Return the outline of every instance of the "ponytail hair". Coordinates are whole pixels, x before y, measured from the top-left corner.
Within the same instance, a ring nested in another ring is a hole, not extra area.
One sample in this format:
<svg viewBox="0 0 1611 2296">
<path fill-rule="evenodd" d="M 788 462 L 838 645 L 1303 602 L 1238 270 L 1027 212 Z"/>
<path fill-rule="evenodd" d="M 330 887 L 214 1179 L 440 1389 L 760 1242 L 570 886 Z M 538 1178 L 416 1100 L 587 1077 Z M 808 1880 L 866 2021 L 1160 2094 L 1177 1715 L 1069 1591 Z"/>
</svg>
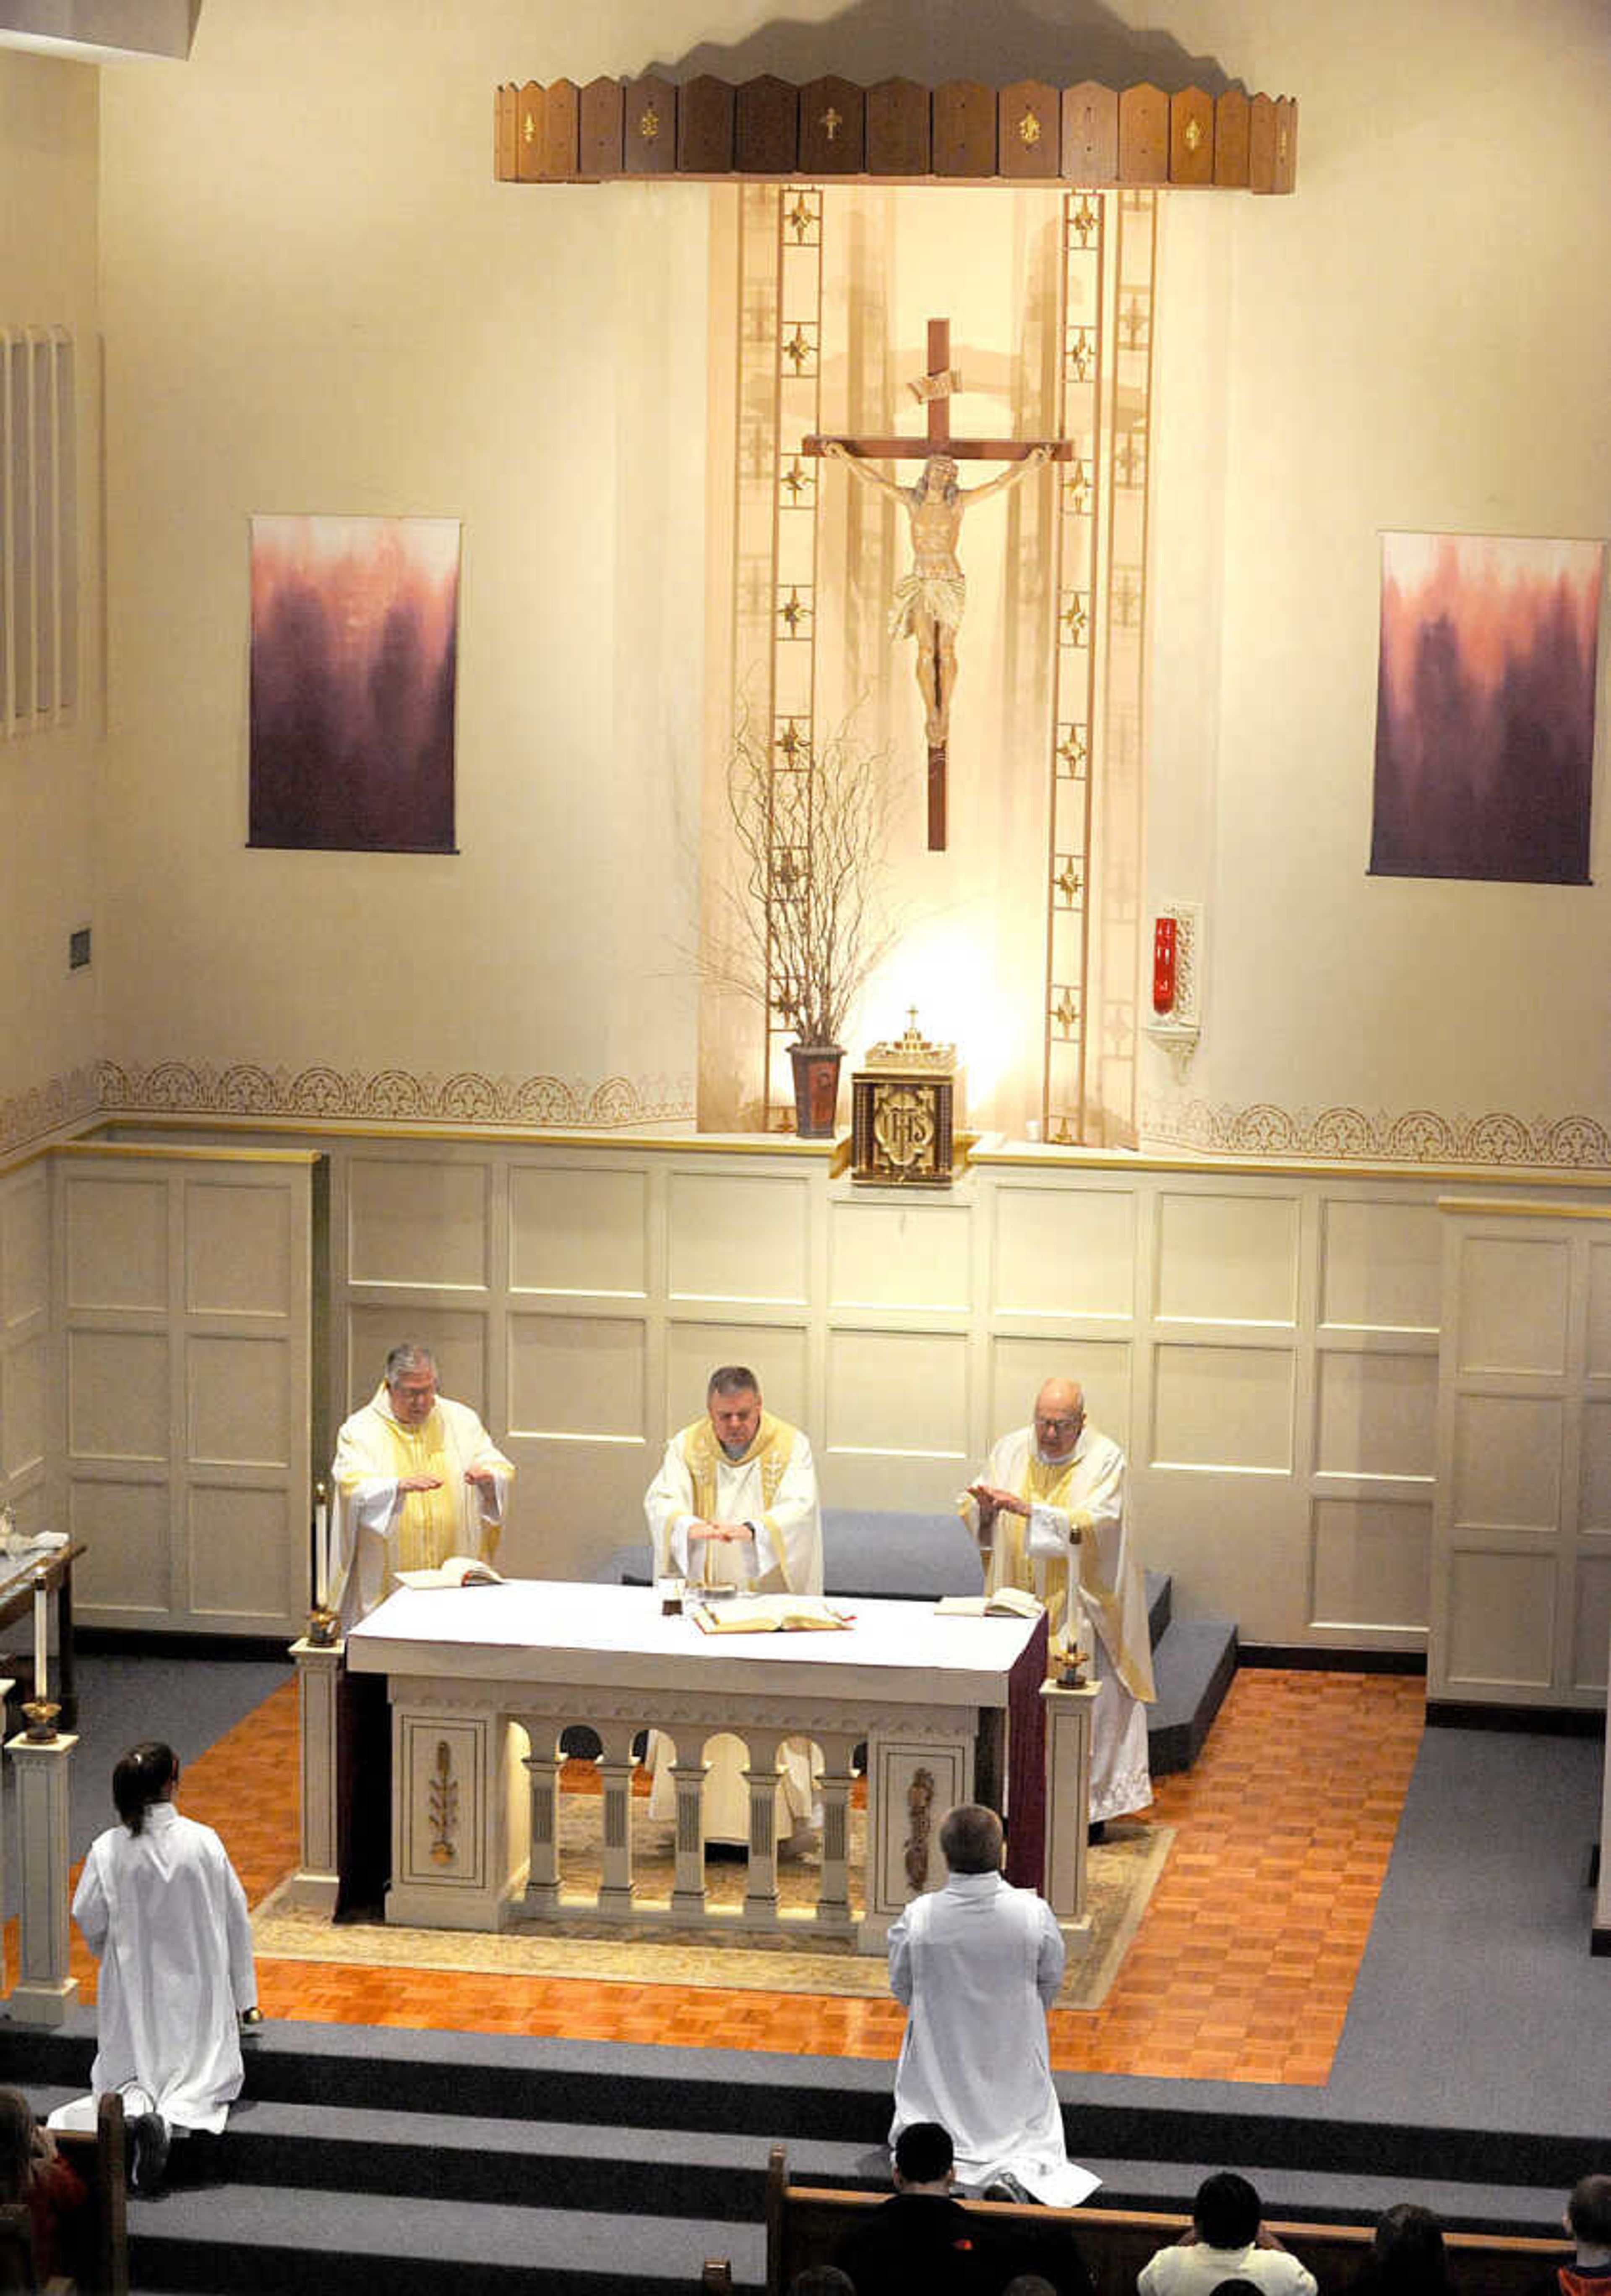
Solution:
<svg viewBox="0 0 1611 2296">
<path fill-rule="evenodd" d="M 142 1742 L 128 1751 L 115 1766 L 112 1780 L 112 1798 L 119 1815 L 133 1836 L 142 1832 L 146 1811 L 152 1804 L 162 1799 L 177 1775 L 178 1764 L 173 1750 L 164 1742 Z"/>
</svg>

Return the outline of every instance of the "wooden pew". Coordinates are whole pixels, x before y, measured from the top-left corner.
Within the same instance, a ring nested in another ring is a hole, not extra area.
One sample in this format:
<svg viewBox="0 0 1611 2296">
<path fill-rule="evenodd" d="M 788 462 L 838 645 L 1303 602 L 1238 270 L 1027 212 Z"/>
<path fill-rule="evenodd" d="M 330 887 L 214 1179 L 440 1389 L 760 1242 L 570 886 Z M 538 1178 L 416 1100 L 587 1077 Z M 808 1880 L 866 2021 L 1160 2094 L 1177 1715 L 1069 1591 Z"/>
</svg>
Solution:
<svg viewBox="0 0 1611 2296">
<path fill-rule="evenodd" d="M 100 2098 L 95 2131 L 55 2131 L 59 2149 L 86 2185 L 89 2202 L 64 2241 L 64 2259 L 82 2296 L 129 2296 L 127 2217 L 126 2137 L 121 2096 L 110 2092 Z"/>
<path fill-rule="evenodd" d="M 795 2274 L 809 2266 L 829 2262 L 840 2236 L 867 2210 L 880 2204 L 885 2194 L 790 2184 L 785 2146 L 774 2145 L 769 2157 L 766 2203 L 767 2296 L 785 2296 Z M 1134 2296 L 1138 2273 L 1156 2250 L 1178 2237 L 1185 2224 L 1181 2216 L 1086 2207 L 1068 2210 L 967 2202 L 965 2207 L 1007 2224 L 1068 2224 L 1101 2296 Z M 1566 2241 L 1492 2235 L 1445 2228 L 1452 2284 L 1460 2296 L 1531 2296 L 1552 2268 L 1569 2258 Z M 1322 2296 L 1340 2296 L 1360 2270 L 1372 2237 L 1371 2226 L 1269 2220 L 1269 2229 L 1314 2273 Z"/>
</svg>

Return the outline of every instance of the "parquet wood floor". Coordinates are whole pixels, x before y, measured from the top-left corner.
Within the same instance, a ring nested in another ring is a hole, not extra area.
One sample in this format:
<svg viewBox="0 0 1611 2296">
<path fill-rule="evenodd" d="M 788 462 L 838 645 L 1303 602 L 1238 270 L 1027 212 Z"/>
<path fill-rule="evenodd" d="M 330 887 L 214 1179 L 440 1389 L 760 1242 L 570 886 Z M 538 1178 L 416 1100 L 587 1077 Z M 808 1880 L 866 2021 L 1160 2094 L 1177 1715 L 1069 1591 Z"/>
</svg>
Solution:
<svg viewBox="0 0 1611 2296">
<path fill-rule="evenodd" d="M 1397 1825 L 1423 1723 L 1424 1684 L 1415 1677 L 1249 1669 L 1238 1675 L 1196 1768 L 1159 1781 L 1153 1816 L 1177 1827 L 1175 1846 L 1107 2003 L 1097 2013 L 1054 2012 L 1051 2061 L 1059 2070 L 1303 2084 L 1327 2079 Z M 263 1962 L 260 2004 L 267 2016 L 892 2060 L 903 2017 L 894 2002 Z M 219 1830 L 254 1903 L 297 1861 L 296 1688 L 288 1683 L 184 1774 L 180 1806 Z M 73 1972 L 91 1998 L 95 1970 L 74 1932 Z"/>
</svg>

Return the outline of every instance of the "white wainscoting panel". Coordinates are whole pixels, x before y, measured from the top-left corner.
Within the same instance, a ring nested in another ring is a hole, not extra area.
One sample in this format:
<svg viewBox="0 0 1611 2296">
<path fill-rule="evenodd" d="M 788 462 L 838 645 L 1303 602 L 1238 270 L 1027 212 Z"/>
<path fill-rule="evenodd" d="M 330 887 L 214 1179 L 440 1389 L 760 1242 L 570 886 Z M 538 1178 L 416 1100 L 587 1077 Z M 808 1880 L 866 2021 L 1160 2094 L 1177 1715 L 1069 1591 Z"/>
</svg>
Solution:
<svg viewBox="0 0 1611 2296">
<path fill-rule="evenodd" d="M 831 1308 L 907 1308 L 966 1315 L 970 1302 L 970 1214 L 966 1206 L 918 1202 L 909 1194 L 892 1202 L 881 1193 L 874 1198 L 834 1201 L 829 1208 Z"/>
<path fill-rule="evenodd" d="M 65 1406 L 61 1456 L 53 1476 L 63 1526 L 88 1546 L 75 1579 L 79 1614 L 87 1624 L 291 1637 L 306 1623 L 309 1571 L 312 1209 L 314 1158 L 307 1152 L 177 1150 L 77 1143 L 53 1152 L 55 1265 L 62 1306 L 53 1357 Z"/>
<path fill-rule="evenodd" d="M 557 1167 L 514 1168 L 510 1173 L 510 1290 L 641 1300 L 650 1291 L 649 1177 L 645 1171 Z"/>
<path fill-rule="evenodd" d="M 510 1394 L 508 1425 L 511 1433 L 552 1440 L 604 1439 L 642 1446 L 647 1420 L 646 1332 L 643 1319 L 601 1316 L 515 1314 L 510 1319 Z"/>
<path fill-rule="evenodd" d="M 160 1316 L 165 1313 L 169 1295 L 168 1236 L 169 1190 L 164 1183 L 139 1172 L 103 1179 L 68 1171 L 63 1186 L 66 1244 L 65 1304 L 69 1310 L 141 1309 Z"/>
<path fill-rule="evenodd" d="M 1558 1375 L 1564 1372 L 1566 1359 L 1569 1259 L 1566 1242 L 1474 1234 L 1464 1240 L 1459 1281 L 1461 1303 L 1459 1372 Z"/>
<path fill-rule="evenodd" d="M 299 1310 L 292 1286 L 295 1260 L 289 1232 L 293 1206 L 286 1191 L 244 1186 L 233 1180 L 197 1180 L 187 1187 L 185 1198 L 185 1306 L 188 1313 L 272 1317 L 282 1324 Z"/>
<path fill-rule="evenodd" d="M 127 1472 L 116 1480 L 95 1480 L 80 1470 L 70 1483 L 65 1528 L 87 1551 L 75 1566 L 75 1615 L 95 1622 L 110 1614 L 122 1624 L 164 1630 L 170 1625 L 174 1608 L 172 1494 L 165 1473 L 140 1484 Z"/>
<path fill-rule="evenodd" d="M 1558 1399 L 1463 1393 L 1454 1403 L 1454 1484 L 1451 1494 L 1453 1522 L 1459 1528 L 1500 1529 L 1552 1534 L 1560 1518 L 1565 1406 Z"/>
<path fill-rule="evenodd" d="M 947 1509 L 966 1480 L 969 1459 L 963 1444 L 968 1424 L 968 1350 L 965 1336 L 838 1328 L 830 1335 L 826 1406 L 826 1440 L 821 1448 L 824 1472 L 836 1493 L 847 1485 L 850 1468 L 865 1505 L 926 1509 Z"/>
<path fill-rule="evenodd" d="M 1604 1696 L 1607 1688 L 1607 1656 L 1611 1643 L 1611 1554 L 1587 1554 L 1579 1559 L 1574 1593 L 1571 1682 L 1574 1688 Z"/>
<path fill-rule="evenodd" d="M 406 1163 L 377 1157 L 355 1159 L 350 1172 L 348 1270 L 351 1281 L 361 1285 L 484 1290 L 489 1280 L 489 1251 L 488 1210 L 489 1175 L 485 1163 L 425 1160 Z"/>
<path fill-rule="evenodd" d="M 50 1300 L 49 1254 L 49 1204 L 47 1170 L 43 1161 L 37 1161 L 0 1185 L 0 1332 L 9 1332 L 48 1316 Z"/>
<path fill-rule="evenodd" d="M 670 1177 L 669 1292 L 673 1299 L 695 1301 L 724 1301 L 805 1306 L 810 1282 L 808 1239 L 811 1209 L 808 1182 L 792 1176 L 779 1180 L 725 1171 L 719 1173 L 676 1173 Z"/>
<path fill-rule="evenodd" d="M 169 1341 L 166 1332 L 70 1330 L 66 1336 L 67 1437 L 70 1459 L 79 1461 L 160 1463 L 168 1456 L 171 1413 Z"/>
<path fill-rule="evenodd" d="M 49 1439 L 46 1409 L 46 1368 L 47 1334 L 42 1330 L 36 1337 L 18 1339 L 0 1351 L 0 1475 L 7 1496 L 45 1468 Z"/>
<path fill-rule="evenodd" d="M 1311 1626 L 1377 1636 L 1424 1633 L 1428 1622 L 1431 1492 L 1421 1501 L 1319 1497 L 1313 1506 L 1313 1587 L 1311 1607 Z"/>
<path fill-rule="evenodd" d="M 1297 1315 L 1299 1205 L 1295 1196 L 1168 1193 L 1159 1199 L 1155 1310 L 1159 1320 L 1293 1325 Z"/>
<path fill-rule="evenodd" d="M 287 1349 L 278 1337 L 191 1334 L 184 1349 L 187 1414 L 185 1436 L 187 1456 L 201 1467 L 290 1470 L 288 1448 L 301 1418 L 300 1399 L 292 1398 L 288 1384 L 292 1366 Z"/>
<path fill-rule="evenodd" d="M 1164 1342 L 1155 1349 L 1155 1406 L 1150 1464 L 1158 1466 L 1266 1473 L 1290 1473 L 1293 1465 L 1294 1360 L 1290 1350 L 1240 1344 L 1214 1347 Z"/>
<path fill-rule="evenodd" d="M 1558 1573 L 1554 1556 L 1547 1554 L 1508 1552 L 1470 1545 L 1457 1554 L 1451 1578 L 1447 1619 L 1448 1681 L 1469 1688 L 1544 1690 L 1551 1683 Z"/>
<path fill-rule="evenodd" d="M 1436 1209 L 1430 1203 L 1405 1203 L 1373 1199 L 1329 1200 L 1322 1206 L 1324 1284 L 1320 1313 L 1325 1324 L 1347 1328 L 1426 1332 L 1435 1337 L 1441 1315 L 1442 1234 Z"/>
<path fill-rule="evenodd" d="M 1611 1398 L 1586 1399 L 1582 1409 L 1580 1446 L 1579 1521 L 1582 1533 L 1611 1538 Z"/>
<path fill-rule="evenodd" d="M 1005 1185 L 997 1190 L 995 1264 L 991 1300 L 998 1313 L 1009 1316 L 1130 1320 L 1134 1315 L 1138 1200 L 1130 1189 L 1106 1188 L 1077 1194 L 1065 1187 Z"/>
<path fill-rule="evenodd" d="M 1591 1705 L 1602 1700 L 1611 1558 L 1611 1290 L 1605 1278 L 1610 1212 L 1601 1202 L 1500 1196 L 1444 1198 L 1444 1280 L 1428 1693 L 1437 1700 L 1488 1703 Z"/>
<path fill-rule="evenodd" d="M 1316 1465 L 1319 1474 L 1419 1478 L 1429 1486 L 1436 1468 L 1437 1360 L 1432 1354 L 1361 1352 L 1328 1348 L 1318 1354 L 1319 1422 Z"/>
</svg>

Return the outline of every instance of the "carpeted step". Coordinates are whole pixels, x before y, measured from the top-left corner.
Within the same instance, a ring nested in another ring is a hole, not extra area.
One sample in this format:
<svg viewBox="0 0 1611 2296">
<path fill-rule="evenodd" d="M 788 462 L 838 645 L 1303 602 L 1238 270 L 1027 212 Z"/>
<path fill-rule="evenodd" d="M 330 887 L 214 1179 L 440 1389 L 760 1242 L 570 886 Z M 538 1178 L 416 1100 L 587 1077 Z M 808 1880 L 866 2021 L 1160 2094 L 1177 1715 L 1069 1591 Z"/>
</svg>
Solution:
<svg viewBox="0 0 1611 2296">
<path fill-rule="evenodd" d="M 1173 1619 L 1155 1645 L 1154 1655 L 1156 1700 L 1148 1710 L 1148 1755 L 1154 1776 L 1189 1768 L 1197 1757 L 1237 1667 L 1237 1634 L 1235 1625 L 1219 1620 Z"/>
<path fill-rule="evenodd" d="M 249 2292 L 273 2292 L 273 2296 L 325 2296 L 335 2286 L 346 2296 L 461 2296 L 471 2286 L 481 2296 L 634 2296 L 662 2290 L 687 2296 L 707 2257 L 729 2257 L 738 2288 L 759 2291 L 764 2281 L 764 2234 L 757 2218 L 661 2217 L 637 2212 L 629 2183 L 609 2213 L 490 2204 L 470 2206 L 438 2199 L 242 2186 L 171 2191 L 155 2201 L 131 2200 L 128 2218 L 132 2284 L 139 2291 L 205 2292 L 205 2296 L 249 2296 Z"/>
</svg>

